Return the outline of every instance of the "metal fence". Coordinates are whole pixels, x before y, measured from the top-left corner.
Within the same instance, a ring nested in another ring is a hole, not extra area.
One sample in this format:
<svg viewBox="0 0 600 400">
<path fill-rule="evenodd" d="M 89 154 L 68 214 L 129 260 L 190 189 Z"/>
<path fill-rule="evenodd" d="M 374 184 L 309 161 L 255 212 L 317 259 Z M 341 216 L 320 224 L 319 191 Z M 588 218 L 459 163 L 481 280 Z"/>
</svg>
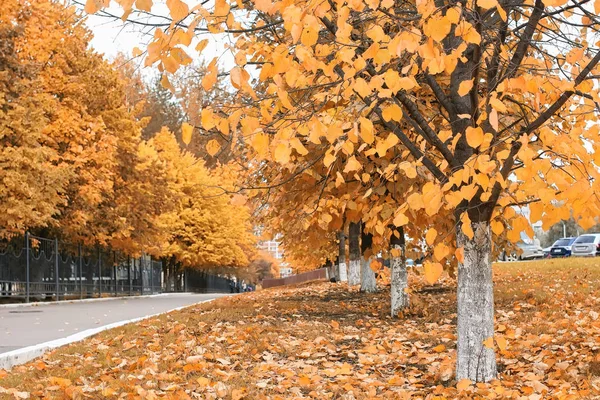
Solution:
<svg viewBox="0 0 600 400">
<path fill-rule="evenodd" d="M 184 290 L 186 291 L 198 293 L 224 293 L 228 292 L 232 293 L 241 291 L 241 287 L 240 283 L 228 278 L 210 274 L 201 270 L 189 269 L 185 271 L 184 283 Z"/>
<path fill-rule="evenodd" d="M 74 247 L 65 244 L 61 245 L 57 239 L 49 239 L 26 234 L 21 246 L 13 243 L 0 250 L 0 296 L 5 297 L 23 298 L 28 302 L 32 300 L 63 300 L 67 299 L 159 293 L 162 288 L 162 264 L 148 256 L 134 258 L 110 251 L 98 249 L 91 251 L 80 246 Z"/>
</svg>

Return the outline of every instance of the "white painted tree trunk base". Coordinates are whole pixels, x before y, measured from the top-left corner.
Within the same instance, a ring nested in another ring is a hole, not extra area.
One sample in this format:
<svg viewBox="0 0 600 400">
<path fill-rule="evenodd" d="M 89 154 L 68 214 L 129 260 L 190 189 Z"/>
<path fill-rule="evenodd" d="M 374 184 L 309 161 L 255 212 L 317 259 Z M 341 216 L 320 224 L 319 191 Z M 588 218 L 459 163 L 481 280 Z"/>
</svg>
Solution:
<svg viewBox="0 0 600 400">
<path fill-rule="evenodd" d="M 468 379 L 474 382 L 487 382 L 497 377 L 497 370 L 495 352 L 493 348 L 489 348 L 484 345 L 484 341 L 494 335 L 494 303 L 491 258 L 491 235 L 489 223 L 473 223 L 474 238 L 470 239 L 464 235 L 459 227 L 457 234 L 458 244 L 464 246 L 464 263 L 458 265 L 458 287 L 457 298 L 458 312 L 457 329 L 458 333 L 457 344 L 457 357 L 456 380 Z"/>
<path fill-rule="evenodd" d="M 359 284 L 361 279 L 360 276 L 360 260 L 350 260 L 349 264 L 348 285 L 351 286 L 355 286 Z"/>
<path fill-rule="evenodd" d="M 408 276 L 404 254 L 399 257 L 392 257 L 390 261 L 391 271 L 391 317 L 397 317 L 399 313 L 409 306 L 408 287 Z M 395 246 L 395 248 L 401 251 L 401 246 Z"/>
<path fill-rule="evenodd" d="M 371 269 L 370 264 L 370 259 L 363 259 L 361 262 L 361 274 L 360 281 L 361 285 L 360 290 L 362 292 L 369 293 L 373 293 L 377 291 L 376 277 L 375 272 Z"/>
<path fill-rule="evenodd" d="M 346 264 L 345 262 L 341 262 L 338 267 L 339 269 L 339 280 L 342 282 L 346 282 L 348 281 L 348 277 Z"/>
</svg>

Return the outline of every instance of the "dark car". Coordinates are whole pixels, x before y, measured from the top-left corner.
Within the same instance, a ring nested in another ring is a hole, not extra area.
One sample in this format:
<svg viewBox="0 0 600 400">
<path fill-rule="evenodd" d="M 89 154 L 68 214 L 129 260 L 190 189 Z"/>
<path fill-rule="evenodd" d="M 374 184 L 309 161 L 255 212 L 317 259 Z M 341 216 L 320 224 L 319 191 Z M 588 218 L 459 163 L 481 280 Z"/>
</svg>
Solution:
<svg viewBox="0 0 600 400">
<path fill-rule="evenodd" d="M 569 237 L 563 238 L 557 240 L 552 246 L 550 250 L 550 257 L 554 258 L 559 257 L 567 257 L 571 256 L 571 247 L 576 238 L 574 237 Z"/>
</svg>

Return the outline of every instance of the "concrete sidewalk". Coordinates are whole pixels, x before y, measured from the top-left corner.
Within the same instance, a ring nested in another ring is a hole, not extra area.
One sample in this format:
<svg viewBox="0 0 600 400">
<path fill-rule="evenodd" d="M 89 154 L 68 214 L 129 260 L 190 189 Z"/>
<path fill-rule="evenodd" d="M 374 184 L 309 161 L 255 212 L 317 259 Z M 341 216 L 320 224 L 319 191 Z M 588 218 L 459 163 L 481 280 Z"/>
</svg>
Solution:
<svg viewBox="0 0 600 400">
<path fill-rule="evenodd" d="M 0 356 L 5 353 L 19 349 L 65 338 L 92 329 L 97 329 L 104 326 L 165 312 L 223 296 L 227 294 L 197 294 L 177 293 L 160 296 L 121 298 L 99 301 L 75 302 L 64 302 L 24 307 L 0 307 Z"/>
</svg>

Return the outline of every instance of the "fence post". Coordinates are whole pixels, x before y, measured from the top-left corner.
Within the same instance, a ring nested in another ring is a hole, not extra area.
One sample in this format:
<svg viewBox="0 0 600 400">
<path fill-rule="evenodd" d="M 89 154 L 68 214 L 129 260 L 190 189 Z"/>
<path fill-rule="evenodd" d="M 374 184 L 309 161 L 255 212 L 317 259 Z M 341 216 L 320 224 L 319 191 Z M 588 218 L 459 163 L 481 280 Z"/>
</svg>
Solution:
<svg viewBox="0 0 600 400">
<path fill-rule="evenodd" d="M 80 295 L 80 299 L 83 299 L 83 282 L 82 277 L 83 273 L 82 262 L 82 249 L 81 242 L 78 246 L 79 266 L 79 275 Z"/>
<path fill-rule="evenodd" d="M 25 236 L 26 246 L 26 302 L 29 303 L 30 301 L 30 245 L 29 232 L 26 232 Z"/>
<path fill-rule="evenodd" d="M 99 297 L 102 298 L 102 255 L 101 250 L 98 246 L 98 272 L 99 292 Z"/>
<path fill-rule="evenodd" d="M 144 258 L 144 254 L 143 251 L 140 260 L 140 280 L 141 284 L 140 295 L 143 295 L 144 293 L 144 264 L 145 266 Z"/>
<path fill-rule="evenodd" d="M 56 285 L 56 299 L 58 302 L 59 298 L 59 257 L 58 240 L 59 239 L 55 238 L 55 265 Z"/>
<path fill-rule="evenodd" d="M 113 265 L 114 285 L 114 289 L 115 297 L 119 296 L 118 295 L 118 284 L 117 269 L 116 256 L 116 252 L 113 251 Z"/>
<path fill-rule="evenodd" d="M 152 256 L 150 256 L 150 294 L 154 294 L 154 265 L 152 262 Z"/>
<path fill-rule="evenodd" d="M 132 293 L 132 278 L 131 274 L 132 270 L 132 261 L 131 256 L 128 256 L 128 272 L 129 290 L 129 294 L 131 297 Z"/>
</svg>

